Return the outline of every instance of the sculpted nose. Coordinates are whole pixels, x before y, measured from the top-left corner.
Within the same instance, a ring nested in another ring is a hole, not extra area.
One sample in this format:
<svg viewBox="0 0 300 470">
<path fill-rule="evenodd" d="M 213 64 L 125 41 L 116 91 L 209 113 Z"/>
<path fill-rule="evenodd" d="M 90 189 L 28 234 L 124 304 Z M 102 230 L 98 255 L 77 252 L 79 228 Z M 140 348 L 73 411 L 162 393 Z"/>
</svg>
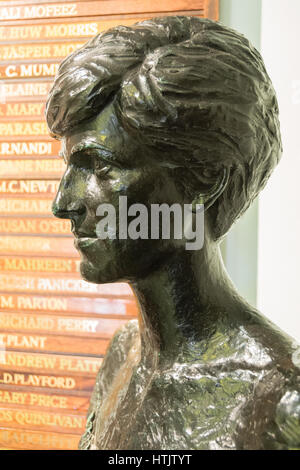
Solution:
<svg viewBox="0 0 300 470">
<path fill-rule="evenodd" d="M 77 224 L 82 221 L 85 217 L 86 213 L 86 208 L 81 198 L 78 197 L 78 193 L 76 190 L 77 185 L 76 178 L 72 178 L 72 172 L 67 170 L 61 181 L 55 198 L 52 204 L 52 212 L 56 217 L 61 218 L 73 220 Z"/>
</svg>

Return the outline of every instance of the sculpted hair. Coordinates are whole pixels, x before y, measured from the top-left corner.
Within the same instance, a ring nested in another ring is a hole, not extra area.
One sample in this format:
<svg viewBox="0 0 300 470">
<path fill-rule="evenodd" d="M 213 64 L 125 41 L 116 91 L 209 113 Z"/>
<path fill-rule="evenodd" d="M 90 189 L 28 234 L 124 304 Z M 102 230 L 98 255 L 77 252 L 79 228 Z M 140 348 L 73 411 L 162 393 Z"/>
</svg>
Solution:
<svg viewBox="0 0 300 470">
<path fill-rule="evenodd" d="M 125 129 L 139 138 L 142 146 L 147 145 L 161 163 L 176 173 L 185 191 L 194 195 L 206 175 L 218 174 L 225 166 L 230 175 L 228 184 L 220 197 L 208 211 L 212 222 L 213 234 L 216 240 L 226 234 L 232 224 L 248 207 L 265 184 L 278 161 L 282 151 L 276 95 L 260 54 L 243 35 L 214 21 L 194 17 L 172 16 L 143 21 L 130 27 L 118 26 L 96 36 L 80 49 L 68 56 L 61 64 L 47 103 L 46 114 L 50 133 L 57 138 L 69 133 L 83 122 L 98 115 L 113 97 L 118 104 L 118 116 Z"/>
</svg>

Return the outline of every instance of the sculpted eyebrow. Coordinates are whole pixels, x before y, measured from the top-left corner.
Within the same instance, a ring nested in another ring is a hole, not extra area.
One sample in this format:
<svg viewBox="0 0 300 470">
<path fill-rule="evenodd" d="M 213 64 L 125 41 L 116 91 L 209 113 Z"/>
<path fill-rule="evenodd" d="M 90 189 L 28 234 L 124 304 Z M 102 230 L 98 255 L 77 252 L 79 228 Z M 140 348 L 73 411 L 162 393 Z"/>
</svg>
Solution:
<svg viewBox="0 0 300 470">
<path fill-rule="evenodd" d="M 121 161 L 117 158 L 117 154 L 106 148 L 100 145 L 96 145 L 90 146 L 77 146 L 73 148 L 67 160 L 71 163 L 72 162 L 83 167 L 93 167 L 93 161 L 98 158 L 105 164 L 114 166 L 120 169 L 123 169 L 123 165 Z M 97 155 L 93 155 L 96 151 Z"/>
<path fill-rule="evenodd" d="M 91 152 L 96 151 L 100 158 L 102 158 L 111 162 L 115 160 L 116 160 L 116 155 L 110 150 L 106 147 L 103 146 L 99 144 L 90 144 L 86 145 L 76 145 L 72 150 L 70 154 L 70 158 L 75 154 L 89 154 L 89 152 Z"/>
</svg>

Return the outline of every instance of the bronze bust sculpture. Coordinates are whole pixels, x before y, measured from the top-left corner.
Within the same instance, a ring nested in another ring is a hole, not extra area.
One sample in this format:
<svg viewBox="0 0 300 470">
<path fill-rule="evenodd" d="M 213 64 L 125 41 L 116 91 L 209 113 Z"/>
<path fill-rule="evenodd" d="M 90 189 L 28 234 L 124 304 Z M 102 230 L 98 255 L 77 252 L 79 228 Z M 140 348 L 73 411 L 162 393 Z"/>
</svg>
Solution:
<svg viewBox="0 0 300 470">
<path fill-rule="evenodd" d="M 62 152 L 67 164 L 53 207 L 55 216 L 71 219 L 76 246 L 81 255 L 81 275 L 88 281 L 98 283 L 129 281 L 140 304 L 139 325 L 132 320 L 114 335 L 98 375 L 89 410 L 86 431 L 80 442 L 80 449 L 281 449 L 300 448 L 300 390 L 299 377 L 300 351 L 293 341 L 240 297 L 227 275 L 220 256 L 219 243 L 236 219 L 246 210 L 265 184 L 281 155 L 281 144 L 276 96 L 260 55 L 242 35 L 213 21 L 194 17 L 175 16 L 149 19 L 130 27 L 119 26 L 97 36 L 62 62 L 47 102 L 47 121 L 51 134 L 62 141 Z M 204 204 L 204 243 L 202 249 L 186 251 L 183 240 L 139 237 L 132 239 L 119 236 L 104 239 L 97 236 L 97 207 L 103 203 L 111 204 L 120 218 L 118 202 L 120 196 L 127 196 L 128 204 Z"/>
</svg>

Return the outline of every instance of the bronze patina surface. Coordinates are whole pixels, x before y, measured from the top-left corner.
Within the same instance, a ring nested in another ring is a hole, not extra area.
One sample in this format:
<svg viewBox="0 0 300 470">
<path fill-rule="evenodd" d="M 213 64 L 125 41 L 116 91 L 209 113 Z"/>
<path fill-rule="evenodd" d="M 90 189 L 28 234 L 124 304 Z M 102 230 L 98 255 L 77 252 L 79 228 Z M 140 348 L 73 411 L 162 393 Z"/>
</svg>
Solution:
<svg viewBox="0 0 300 470">
<path fill-rule="evenodd" d="M 265 184 L 282 155 L 276 95 L 260 55 L 242 35 L 213 21 L 193 17 L 175 16 L 148 20 L 129 27 L 120 26 L 98 35 L 62 62 L 47 103 L 47 122 L 52 135 L 61 140 L 67 167 L 53 205 L 55 216 L 71 219 L 76 246 L 81 255 L 81 273 L 85 280 L 96 283 L 128 281 L 134 290 L 140 306 L 139 322 L 131 321 L 115 334 L 98 375 L 89 411 L 86 431 L 80 442 L 80 449 L 287 449 L 300 448 L 300 389 L 299 380 L 300 350 L 293 340 L 271 323 L 237 293 L 224 268 L 219 251 L 219 243 L 236 219 L 246 210 Z M 98 239 L 96 233 L 97 207 L 102 203 L 111 203 L 118 210 L 119 196 L 127 196 L 129 204 L 188 204 L 205 203 L 205 240 L 202 250 L 187 251 L 181 239 Z"/>
</svg>

